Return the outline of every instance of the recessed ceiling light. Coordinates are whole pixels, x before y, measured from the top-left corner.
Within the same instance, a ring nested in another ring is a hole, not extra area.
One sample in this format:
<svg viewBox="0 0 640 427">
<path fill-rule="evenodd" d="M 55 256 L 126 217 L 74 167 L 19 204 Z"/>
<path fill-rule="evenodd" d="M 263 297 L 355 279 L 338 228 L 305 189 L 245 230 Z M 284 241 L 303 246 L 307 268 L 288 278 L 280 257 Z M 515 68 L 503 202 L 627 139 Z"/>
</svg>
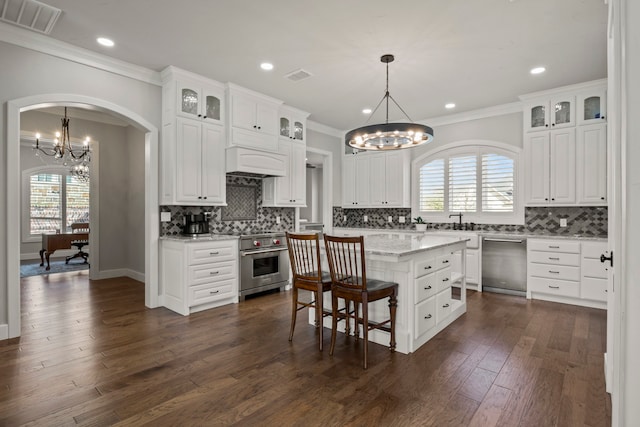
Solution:
<svg viewBox="0 0 640 427">
<path fill-rule="evenodd" d="M 455 108 L 456 104 L 454 103 L 447 103 L 445 106 L 446 109 L 451 109 Z"/>
<path fill-rule="evenodd" d="M 546 68 L 544 67 L 535 67 L 530 70 L 530 73 L 535 75 L 536 74 L 540 74 L 546 71 Z"/>
<path fill-rule="evenodd" d="M 268 71 L 273 69 L 274 67 L 272 63 L 264 62 L 260 64 L 261 69 Z"/>
<path fill-rule="evenodd" d="M 98 39 L 97 37 L 97 41 L 100 45 L 108 47 L 113 47 L 115 43 L 110 39 L 102 37 L 99 37 Z"/>
<path fill-rule="evenodd" d="M 371 114 L 372 110 L 370 108 L 366 108 L 362 110 L 362 113 L 365 114 Z"/>
</svg>

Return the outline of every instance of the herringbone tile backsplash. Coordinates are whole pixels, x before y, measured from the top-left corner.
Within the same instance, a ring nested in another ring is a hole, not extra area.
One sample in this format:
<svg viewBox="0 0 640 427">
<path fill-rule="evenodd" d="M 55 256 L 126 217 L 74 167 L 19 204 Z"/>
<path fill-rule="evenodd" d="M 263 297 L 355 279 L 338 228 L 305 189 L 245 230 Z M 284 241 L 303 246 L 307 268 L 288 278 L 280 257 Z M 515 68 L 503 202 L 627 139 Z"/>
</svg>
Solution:
<svg viewBox="0 0 640 427">
<path fill-rule="evenodd" d="M 526 207 L 525 212 L 525 225 L 487 224 L 476 224 L 474 229 L 481 231 L 514 232 L 567 235 L 601 236 L 606 238 L 608 223 L 608 211 L 606 207 Z M 333 207 L 333 227 L 384 229 L 397 229 L 410 230 L 415 228 L 411 218 L 411 209 L 405 208 L 355 209 L 344 209 L 340 207 Z M 453 219 L 450 223 L 430 223 L 428 228 L 444 230 L 452 229 Z M 406 223 L 402 224 L 398 223 L 398 216 L 405 216 Z M 560 222 L 563 218 L 567 219 L 567 227 L 560 227 Z M 365 214 L 368 218 L 368 222 L 362 221 Z M 393 223 L 388 222 L 388 216 L 392 217 Z"/>
</svg>

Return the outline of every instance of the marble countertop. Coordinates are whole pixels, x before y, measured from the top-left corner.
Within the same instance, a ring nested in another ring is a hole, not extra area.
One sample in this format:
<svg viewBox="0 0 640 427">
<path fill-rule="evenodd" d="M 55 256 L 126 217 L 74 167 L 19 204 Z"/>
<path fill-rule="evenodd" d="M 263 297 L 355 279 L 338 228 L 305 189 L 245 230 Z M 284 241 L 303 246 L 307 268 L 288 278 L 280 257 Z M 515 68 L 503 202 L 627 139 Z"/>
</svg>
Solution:
<svg viewBox="0 0 640 427">
<path fill-rule="evenodd" d="M 237 240 L 239 239 L 239 236 L 219 234 L 202 234 L 194 237 L 190 236 L 180 235 L 170 235 L 160 236 L 160 240 L 169 240 L 185 242 L 197 242 L 214 241 Z"/>
<path fill-rule="evenodd" d="M 446 246 L 460 242 L 467 241 L 468 238 L 461 236 L 440 236 L 424 234 L 404 233 L 383 233 L 379 234 L 368 235 L 364 237 L 365 253 L 372 255 L 395 256 L 405 256 L 429 250 Z"/>
</svg>

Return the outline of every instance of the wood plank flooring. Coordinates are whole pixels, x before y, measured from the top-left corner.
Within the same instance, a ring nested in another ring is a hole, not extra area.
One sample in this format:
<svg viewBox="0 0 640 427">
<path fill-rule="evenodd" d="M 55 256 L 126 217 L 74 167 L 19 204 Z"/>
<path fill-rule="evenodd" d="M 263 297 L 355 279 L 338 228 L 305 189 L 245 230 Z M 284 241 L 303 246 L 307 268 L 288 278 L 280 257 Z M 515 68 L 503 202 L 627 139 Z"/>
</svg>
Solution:
<svg viewBox="0 0 640 427">
<path fill-rule="evenodd" d="M 143 284 L 126 278 L 90 282 L 85 271 L 25 278 L 22 282 L 22 337 L 0 343 L 0 425 L 93 426 L 115 425 L 196 426 L 232 425 L 373 426 L 610 426 L 610 402 L 604 386 L 603 354 L 605 350 L 606 316 L 605 311 L 486 293 L 468 292 L 468 312 L 413 355 L 391 354 L 386 347 L 370 344 L 370 369 L 361 369 L 361 343 L 340 335 L 333 358 L 317 351 L 316 330 L 306 323 L 306 315 L 299 316 L 293 343 L 288 342 L 291 300 L 288 292 L 265 295 L 240 303 L 183 317 L 163 308 L 145 309 Z M 325 349 L 329 348 L 330 333 L 325 334 Z"/>
</svg>

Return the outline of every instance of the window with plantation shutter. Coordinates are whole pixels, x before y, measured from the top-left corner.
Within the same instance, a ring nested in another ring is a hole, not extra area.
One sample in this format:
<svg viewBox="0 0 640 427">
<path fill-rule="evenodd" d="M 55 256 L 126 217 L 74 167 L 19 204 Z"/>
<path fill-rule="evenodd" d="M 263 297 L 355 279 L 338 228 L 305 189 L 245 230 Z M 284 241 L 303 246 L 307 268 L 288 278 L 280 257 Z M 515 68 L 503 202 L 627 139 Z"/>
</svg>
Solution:
<svg viewBox="0 0 640 427">
<path fill-rule="evenodd" d="M 412 212 L 415 216 L 423 216 L 431 222 L 450 222 L 449 214 L 463 213 L 463 221 L 493 223 L 520 224 L 524 223 L 524 209 L 518 200 L 517 176 L 519 151 L 489 146 L 458 146 L 452 149 L 444 149 L 416 163 L 418 184 L 415 192 L 417 201 Z"/>
</svg>

